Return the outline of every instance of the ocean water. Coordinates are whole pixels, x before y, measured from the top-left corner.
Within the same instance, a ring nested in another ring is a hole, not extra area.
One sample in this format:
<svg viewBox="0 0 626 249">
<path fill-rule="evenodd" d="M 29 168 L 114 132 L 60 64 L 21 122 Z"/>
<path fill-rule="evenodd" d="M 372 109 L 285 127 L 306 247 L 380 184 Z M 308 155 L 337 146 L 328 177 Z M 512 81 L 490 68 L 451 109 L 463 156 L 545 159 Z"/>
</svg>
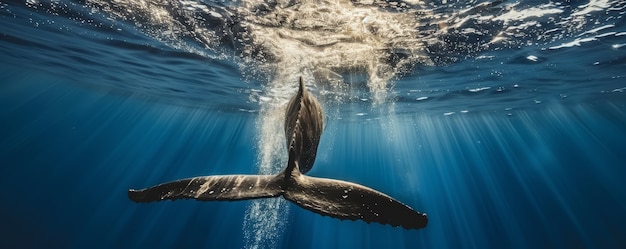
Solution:
<svg viewBox="0 0 626 249">
<path fill-rule="evenodd" d="M 300 0 L 286 1 L 44 0 L 0 1 L 0 187 L 2 191 L 0 248 L 626 248 L 626 22 L 626 1 L 597 0 L 585 1 L 316 1 Z M 377 189 L 428 215 L 428 227 L 417 230 L 329 218 L 305 210 L 280 198 L 264 200 L 225 202 L 172 201 L 138 204 L 128 200 L 127 190 L 192 176 L 224 174 L 275 174 L 286 165 L 283 126 L 285 102 L 295 93 L 300 75 L 325 108 L 326 124 L 315 165 L 307 175 L 351 181 Z"/>
</svg>

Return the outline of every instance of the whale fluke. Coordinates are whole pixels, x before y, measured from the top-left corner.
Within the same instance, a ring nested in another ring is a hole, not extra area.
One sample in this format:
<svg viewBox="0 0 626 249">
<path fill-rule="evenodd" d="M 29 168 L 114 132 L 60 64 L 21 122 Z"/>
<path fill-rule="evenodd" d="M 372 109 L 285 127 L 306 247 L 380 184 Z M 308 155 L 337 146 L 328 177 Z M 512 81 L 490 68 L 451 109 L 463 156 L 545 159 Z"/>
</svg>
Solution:
<svg viewBox="0 0 626 249">
<path fill-rule="evenodd" d="M 157 185 L 146 189 L 138 190 L 131 189 L 127 192 L 130 199 L 136 202 L 148 202 L 164 200 L 189 199 L 195 199 L 204 201 L 233 200 L 242 200 L 260 198 L 275 197 L 281 195 L 283 191 L 281 188 L 280 180 L 276 176 L 264 175 L 226 175 L 222 176 L 203 176 L 178 180 Z"/>
<path fill-rule="evenodd" d="M 128 191 L 129 198 L 136 202 L 148 202 L 165 200 L 192 199 L 203 201 L 218 201 L 225 200 L 229 201 L 276 197 L 281 196 L 307 210 L 323 215 L 346 220 L 362 220 L 368 223 L 373 222 L 395 226 L 400 226 L 406 229 L 417 229 L 425 227 L 428 222 L 426 214 L 420 213 L 387 195 L 373 189 L 354 183 L 331 179 L 311 177 L 303 174 L 309 171 L 314 163 L 319 142 L 324 125 L 323 111 L 317 99 L 307 91 L 302 78 L 300 78 L 298 93 L 291 99 L 287 107 L 285 122 L 285 132 L 289 158 L 286 168 L 280 173 L 276 175 L 238 175 L 204 176 L 184 179 L 170 182 L 139 190 L 132 189 Z"/>
<path fill-rule="evenodd" d="M 401 226 L 406 229 L 417 229 L 425 227 L 428 221 L 426 214 L 422 214 L 415 211 L 411 208 L 387 195 L 375 190 L 361 185 L 349 182 L 331 179 L 311 177 L 303 175 L 293 177 L 293 183 L 284 194 L 284 198 L 294 203 L 303 208 L 325 216 L 346 220 L 355 220 L 359 219 L 368 223 L 373 222 L 395 226 Z"/>
</svg>

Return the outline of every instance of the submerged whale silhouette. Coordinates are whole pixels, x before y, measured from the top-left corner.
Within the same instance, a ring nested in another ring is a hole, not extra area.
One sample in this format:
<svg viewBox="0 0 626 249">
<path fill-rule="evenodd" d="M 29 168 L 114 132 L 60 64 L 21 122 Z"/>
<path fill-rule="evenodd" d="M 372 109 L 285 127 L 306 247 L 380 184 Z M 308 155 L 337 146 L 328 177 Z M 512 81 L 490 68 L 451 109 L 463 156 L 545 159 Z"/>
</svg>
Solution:
<svg viewBox="0 0 626 249">
<path fill-rule="evenodd" d="M 281 196 L 301 207 L 319 214 L 341 219 L 355 220 L 359 219 L 368 223 L 375 222 L 397 226 L 401 226 L 407 229 L 417 229 L 425 227 L 428 221 L 426 214 L 419 213 L 393 198 L 375 190 L 355 183 L 337 180 L 304 176 L 310 170 L 314 163 L 321 134 L 323 130 L 324 117 L 321 106 L 315 97 L 308 93 L 301 77 L 298 93 L 290 100 L 287 109 L 285 123 L 285 132 L 289 156 L 287 166 L 282 172 L 276 175 L 239 175 L 205 176 L 184 179 L 166 183 L 139 190 L 129 189 L 128 194 L 129 198 L 136 202 L 146 202 L 166 200 L 187 199 L 191 198 L 202 201 L 216 201 L 225 200 L 229 201 L 276 197 Z"/>
</svg>

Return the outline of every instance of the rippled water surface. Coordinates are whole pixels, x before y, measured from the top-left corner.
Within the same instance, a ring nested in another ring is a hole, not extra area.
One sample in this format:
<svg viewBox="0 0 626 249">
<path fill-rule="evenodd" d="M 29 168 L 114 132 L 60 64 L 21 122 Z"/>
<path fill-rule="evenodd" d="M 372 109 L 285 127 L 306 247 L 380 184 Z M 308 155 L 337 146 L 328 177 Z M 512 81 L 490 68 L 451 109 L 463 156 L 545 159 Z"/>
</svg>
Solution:
<svg viewBox="0 0 626 249">
<path fill-rule="evenodd" d="M 623 188 L 626 132 L 626 1 L 365 1 L 278 1 L 54 0 L 0 1 L 0 188 L 4 190 L 0 242 L 2 248 L 226 248 L 626 248 L 626 192 Z M 308 175 L 346 180 L 375 188 L 430 216 L 428 227 L 417 231 L 359 221 L 343 221 L 313 214 L 281 199 L 229 202 L 182 201 L 136 204 L 127 198 L 126 191 L 186 177 L 221 174 L 275 174 L 286 165 L 283 125 L 285 103 L 296 90 L 300 75 L 324 107 L 327 122 L 315 165 Z"/>
</svg>

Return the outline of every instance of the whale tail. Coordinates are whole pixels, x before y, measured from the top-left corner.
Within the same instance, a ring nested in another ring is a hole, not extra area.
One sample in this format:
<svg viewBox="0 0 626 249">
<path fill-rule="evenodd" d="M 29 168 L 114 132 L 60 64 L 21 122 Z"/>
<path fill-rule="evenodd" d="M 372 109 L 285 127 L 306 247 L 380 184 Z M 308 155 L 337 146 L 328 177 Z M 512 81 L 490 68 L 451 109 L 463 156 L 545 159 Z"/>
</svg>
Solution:
<svg viewBox="0 0 626 249">
<path fill-rule="evenodd" d="M 303 208 L 319 214 L 345 220 L 362 220 L 368 223 L 373 222 L 395 226 L 401 226 L 407 229 L 418 229 L 426 226 L 428 222 L 427 216 L 414 210 L 389 196 L 367 187 L 357 184 L 344 181 L 306 176 L 302 174 L 310 170 L 314 162 L 319 141 L 323 128 L 324 119 L 321 107 L 317 100 L 307 92 L 301 77 L 299 91 L 290 101 L 287 108 L 285 123 L 286 140 L 289 153 L 289 158 L 286 168 L 277 175 L 238 175 L 204 176 L 184 179 L 161 184 L 149 188 L 138 190 L 132 189 L 128 191 L 129 198 L 136 202 L 148 202 L 165 200 L 192 199 L 203 201 L 229 201 L 276 197 L 281 196 Z"/>
<path fill-rule="evenodd" d="M 374 222 L 396 226 L 401 226 L 407 229 L 416 229 L 425 227 L 428 221 L 426 215 L 417 212 L 391 197 L 370 188 L 357 184 L 344 181 L 306 176 L 302 174 L 295 168 L 291 175 L 286 177 L 282 174 L 276 175 L 239 175 L 205 176 L 183 179 L 157 185 L 149 188 L 138 190 L 132 189 L 128 191 L 129 198 L 136 202 L 146 202 L 183 199 L 195 199 L 201 201 L 230 201 L 277 197 L 281 196 L 303 208 L 325 216 L 347 220 L 362 220 L 368 223 Z"/>
</svg>

